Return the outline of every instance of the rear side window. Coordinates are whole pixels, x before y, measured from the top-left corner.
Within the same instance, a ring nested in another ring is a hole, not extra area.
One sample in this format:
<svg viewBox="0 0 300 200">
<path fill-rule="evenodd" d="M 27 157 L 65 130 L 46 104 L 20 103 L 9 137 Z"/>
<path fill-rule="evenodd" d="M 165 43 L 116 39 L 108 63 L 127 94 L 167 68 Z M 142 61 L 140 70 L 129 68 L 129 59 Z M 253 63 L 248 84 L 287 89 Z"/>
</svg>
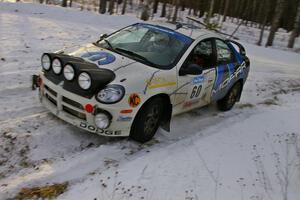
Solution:
<svg viewBox="0 0 300 200">
<path fill-rule="evenodd" d="M 235 62 L 234 55 L 232 51 L 228 45 L 223 41 L 218 39 L 215 40 L 216 44 L 217 58 L 218 65 L 219 64 L 227 64 Z"/>
</svg>

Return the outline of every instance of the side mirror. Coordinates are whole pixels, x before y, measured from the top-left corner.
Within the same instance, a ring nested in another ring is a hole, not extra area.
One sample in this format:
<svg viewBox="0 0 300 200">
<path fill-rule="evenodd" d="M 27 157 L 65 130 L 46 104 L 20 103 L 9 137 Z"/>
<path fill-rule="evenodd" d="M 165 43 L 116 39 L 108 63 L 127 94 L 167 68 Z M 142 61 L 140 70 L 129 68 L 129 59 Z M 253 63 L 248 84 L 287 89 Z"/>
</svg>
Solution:
<svg viewBox="0 0 300 200">
<path fill-rule="evenodd" d="M 100 36 L 100 40 L 102 40 L 108 36 L 107 34 L 101 34 Z"/>
<path fill-rule="evenodd" d="M 192 75 L 198 75 L 202 74 L 203 70 L 204 69 L 200 66 L 196 64 L 189 64 L 188 66 L 184 68 L 182 67 L 179 71 L 179 76 Z"/>
</svg>

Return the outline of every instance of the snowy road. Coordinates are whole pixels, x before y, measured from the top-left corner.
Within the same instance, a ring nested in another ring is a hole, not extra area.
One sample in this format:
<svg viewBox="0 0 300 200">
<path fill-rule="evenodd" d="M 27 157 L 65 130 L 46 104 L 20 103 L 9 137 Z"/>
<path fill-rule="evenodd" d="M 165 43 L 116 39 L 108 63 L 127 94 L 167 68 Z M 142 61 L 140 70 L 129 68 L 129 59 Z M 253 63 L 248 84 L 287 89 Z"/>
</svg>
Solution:
<svg viewBox="0 0 300 200">
<path fill-rule="evenodd" d="M 264 199 L 281 200 L 286 195 L 289 200 L 300 200 L 300 172 L 300 54 L 258 47 L 245 43 L 251 62 L 251 72 L 240 103 L 231 111 L 224 113 L 217 111 L 213 105 L 208 107 L 175 117 L 172 122 L 171 134 L 159 130 L 154 140 L 147 144 L 141 145 L 126 139 L 113 139 L 101 137 L 85 132 L 63 122 L 46 111 L 39 103 L 36 91 L 30 91 L 30 75 L 38 71 L 40 67 L 40 55 L 44 52 L 54 51 L 65 46 L 79 45 L 96 40 L 99 35 L 138 21 L 134 16 L 110 16 L 34 4 L 16 4 L 0 3 L 0 199 L 12 198 L 20 188 L 68 181 L 70 185 L 67 192 L 58 198 L 63 199 L 129 199 L 180 200 L 185 199 L 228 200 L 243 199 L 260 200 Z"/>
</svg>

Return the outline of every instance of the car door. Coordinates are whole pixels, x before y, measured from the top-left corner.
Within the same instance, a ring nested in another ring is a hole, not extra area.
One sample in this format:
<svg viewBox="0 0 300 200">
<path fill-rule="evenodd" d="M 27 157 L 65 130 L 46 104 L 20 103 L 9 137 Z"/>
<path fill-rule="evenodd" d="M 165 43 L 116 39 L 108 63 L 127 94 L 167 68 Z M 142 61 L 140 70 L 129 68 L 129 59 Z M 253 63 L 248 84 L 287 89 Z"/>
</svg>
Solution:
<svg viewBox="0 0 300 200">
<path fill-rule="evenodd" d="M 210 97 L 214 82 L 215 78 L 215 59 L 216 61 L 213 39 L 209 38 L 201 41 L 196 45 L 186 58 L 182 65 L 179 68 L 178 72 L 178 76 L 177 83 L 178 87 L 175 94 L 176 96 L 176 103 L 173 108 L 173 113 L 179 113 L 183 112 L 199 107 L 203 106 L 210 103 Z M 182 73 L 191 66 L 196 71 L 188 73 Z M 196 70 L 197 66 L 200 70 Z"/>
<path fill-rule="evenodd" d="M 212 101 L 216 101 L 224 97 L 227 93 L 234 83 L 233 75 L 234 75 L 240 65 L 239 61 L 234 54 L 234 52 L 231 46 L 226 42 L 218 38 L 214 38 L 214 43 L 216 51 L 216 60 L 217 64 L 216 69 L 216 78 L 213 89 L 211 97 Z"/>
</svg>

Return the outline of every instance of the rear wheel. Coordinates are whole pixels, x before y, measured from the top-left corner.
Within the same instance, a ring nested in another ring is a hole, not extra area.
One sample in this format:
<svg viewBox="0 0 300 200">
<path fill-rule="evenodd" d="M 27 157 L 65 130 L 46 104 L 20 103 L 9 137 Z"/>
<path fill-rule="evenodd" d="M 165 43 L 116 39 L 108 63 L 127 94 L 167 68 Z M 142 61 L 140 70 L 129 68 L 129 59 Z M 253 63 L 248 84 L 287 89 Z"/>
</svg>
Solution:
<svg viewBox="0 0 300 200">
<path fill-rule="evenodd" d="M 231 109 L 232 109 L 233 105 L 234 106 L 238 99 L 241 92 L 242 86 L 240 82 L 237 82 L 229 91 L 225 97 L 217 102 L 217 103 L 219 110 L 223 111 L 227 111 Z"/>
<path fill-rule="evenodd" d="M 139 142 L 143 143 L 148 141 L 152 139 L 156 132 L 160 124 L 162 116 L 163 108 L 163 102 L 161 98 L 158 97 L 151 100 L 144 105 L 143 106 L 139 111 L 136 116 L 131 129 L 130 136 L 133 139 Z"/>
</svg>

